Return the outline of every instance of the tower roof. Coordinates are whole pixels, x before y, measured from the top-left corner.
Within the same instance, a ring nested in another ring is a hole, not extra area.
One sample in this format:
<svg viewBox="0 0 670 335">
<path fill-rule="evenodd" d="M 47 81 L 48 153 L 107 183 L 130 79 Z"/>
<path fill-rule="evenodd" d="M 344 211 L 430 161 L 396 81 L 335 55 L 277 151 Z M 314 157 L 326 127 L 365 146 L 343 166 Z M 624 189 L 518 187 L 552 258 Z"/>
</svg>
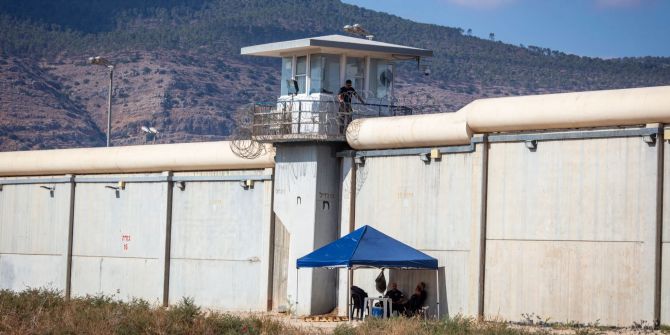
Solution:
<svg viewBox="0 0 670 335">
<path fill-rule="evenodd" d="M 385 54 L 389 56 L 416 57 L 432 57 L 434 53 L 430 50 L 388 43 L 341 35 L 327 35 L 324 36 L 277 42 L 244 47 L 240 50 L 242 55 L 249 55 L 273 57 L 281 57 L 288 53 L 293 53 L 303 51 L 322 52 L 352 51 L 356 51 L 368 53 Z"/>
</svg>

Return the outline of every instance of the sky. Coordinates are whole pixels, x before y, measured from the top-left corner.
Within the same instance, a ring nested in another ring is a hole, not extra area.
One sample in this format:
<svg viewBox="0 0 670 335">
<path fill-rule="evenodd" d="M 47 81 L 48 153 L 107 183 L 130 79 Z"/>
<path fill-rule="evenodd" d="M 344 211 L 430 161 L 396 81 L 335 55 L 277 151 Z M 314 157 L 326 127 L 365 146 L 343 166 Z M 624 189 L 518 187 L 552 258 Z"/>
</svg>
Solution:
<svg viewBox="0 0 670 335">
<path fill-rule="evenodd" d="M 471 29 L 474 36 L 489 38 L 489 33 L 494 33 L 496 40 L 515 45 L 533 45 L 582 56 L 609 58 L 643 56 L 670 56 L 670 0 L 408 0 L 343 0 L 343 2 L 378 11 L 389 13 L 418 22 Z"/>
</svg>

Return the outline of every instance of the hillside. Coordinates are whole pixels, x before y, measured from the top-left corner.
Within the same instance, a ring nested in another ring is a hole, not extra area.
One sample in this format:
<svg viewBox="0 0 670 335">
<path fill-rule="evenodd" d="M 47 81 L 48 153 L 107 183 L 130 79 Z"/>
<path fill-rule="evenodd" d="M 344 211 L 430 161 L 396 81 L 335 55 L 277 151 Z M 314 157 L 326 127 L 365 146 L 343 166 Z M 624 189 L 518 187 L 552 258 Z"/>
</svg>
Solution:
<svg viewBox="0 0 670 335">
<path fill-rule="evenodd" d="M 474 99 L 483 97 L 660 85 L 670 84 L 670 59 L 653 57 L 606 60 L 569 55 L 542 47 L 521 47 L 464 35 L 461 29 L 417 23 L 394 16 L 344 4 L 336 0 L 287 0 L 282 2 L 213 0 L 102 1 L 98 0 L 24 0 L 0 1 L 0 150 L 16 150 L 103 145 L 106 122 L 106 75 L 104 69 L 86 64 L 85 59 L 92 55 L 104 55 L 118 64 L 115 74 L 113 141 L 114 145 L 143 143 L 146 139 L 138 129 L 143 125 L 156 126 L 161 132 L 157 142 L 178 142 L 223 139 L 230 135 L 234 124 L 232 114 L 236 108 L 253 101 L 273 99 L 278 91 L 278 65 L 277 60 L 239 56 L 241 46 L 303 37 L 339 33 L 343 25 L 361 21 L 379 40 L 433 49 L 432 75 L 427 78 L 419 74 L 411 62 L 401 67 L 399 94 L 418 100 L 432 99 L 445 106 L 445 110 L 456 110 Z"/>
</svg>

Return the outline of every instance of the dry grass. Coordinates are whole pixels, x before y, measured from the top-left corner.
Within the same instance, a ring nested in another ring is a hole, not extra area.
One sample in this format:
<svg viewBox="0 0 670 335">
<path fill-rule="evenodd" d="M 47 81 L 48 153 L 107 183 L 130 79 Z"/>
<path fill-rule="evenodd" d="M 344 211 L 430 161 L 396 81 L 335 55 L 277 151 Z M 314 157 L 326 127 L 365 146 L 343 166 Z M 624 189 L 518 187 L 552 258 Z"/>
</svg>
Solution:
<svg viewBox="0 0 670 335">
<path fill-rule="evenodd" d="M 90 296 L 66 301 L 60 291 L 31 289 L 18 293 L 5 290 L 0 291 L 0 334 L 288 334 L 308 334 L 333 331 L 336 335 L 361 334 L 400 335 L 405 334 L 419 335 L 427 334 L 500 334 L 504 335 L 527 334 L 525 330 L 509 328 L 505 323 L 477 323 L 473 319 L 457 317 L 444 321 L 426 321 L 418 319 L 395 318 L 390 320 L 370 319 L 364 322 L 354 324 L 344 323 L 339 325 L 333 330 L 320 330 L 301 327 L 275 318 L 254 316 L 242 316 L 227 314 L 204 312 L 189 299 L 184 299 L 178 304 L 170 308 L 155 307 L 142 300 L 135 300 L 128 302 L 121 302 L 105 296 Z"/>
<path fill-rule="evenodd" d="M 0 334 L 290 334 L 305 334 L 302 330 L 269 318 L 257 317 L 241 317 L 228 314 L 205 313 L 189 299 L 185 299 L 177 305 L 168 309 L 152 306 L 142 299 L 124 303 L 103 296 L 79 298 L 66 301 L 58 291 L 48 290 L 31 290 L 16 293 L 4 290 L 0 292 Z"/>
<path fill-rule="evenodd" d="M 352 324 L 343 322 L 334 328 L 322 329 L 297 324 L 291 320 L 271 316 L 237 315 L 222 313 L 204 312 L 189 299 L 184 299 L 178 304 L 169 308 L 156 307 L 143 300 L 121 302 L 105 296 L 90 296 L 66 301 L 58 290 L 32 289 L 17 293 L 0 289 L 0 334 L 269 334 L 295 335 L 333 333 L 337 335 L 429 335 L 438 334 L 461 335 L 494 335 L 567 334 L 589 335 L 602 334 L 665 334 L 669 327 L 663 326 L 657 331 L 634 329 L 602 329 L 590 327 L 560 328 L 512 325 L 504 322 L 479 322 L 472 318 L 457 316 L 443 321 L 428 321 L 420 319 L 393 318 L 389 320 L 372 319 Z"/>
<path fill-rule="evenodd" d="M 393 318 L 389 320 L 375 319 L 369 319 L 354 327 L 344 324 L 337 327 L 334 332 L 335 335 L 357 335 L 361 334 L 380 335 L 431 335 L 436 334 L 463 335 L 467 334 L 488 335 L 498 334 L 501 335 L 520 335 L 538 333 L 516 328 L 511 328 L 507 324 L 499 322 L 478 322 L 472 318 L 456 316 L 450 319 L 439 321 L 428 321 L 416 318 L 407 319 L 403 318 Z"/>
</svg>

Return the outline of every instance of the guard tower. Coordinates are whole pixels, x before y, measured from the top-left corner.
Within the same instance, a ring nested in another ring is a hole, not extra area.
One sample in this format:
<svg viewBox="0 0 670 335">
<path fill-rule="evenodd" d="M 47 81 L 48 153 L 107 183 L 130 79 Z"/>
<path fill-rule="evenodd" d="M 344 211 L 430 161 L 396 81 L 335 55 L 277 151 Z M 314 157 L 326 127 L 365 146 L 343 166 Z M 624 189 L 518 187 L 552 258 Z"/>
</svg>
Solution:
<svg viewBox="0 0 670 335">
<path fill-rule="evenodd" d="M 336 35 L 324 36 L 258 45 L 242 48 L 241 55 L 249 55 L 281 58 L 281 91 L 277 102 L 255 103 L 252 135 L 255 140 L 263 142 L 280 142 L 302 140 L 345 141 L 344 132 L 348 123 L 354 118 L 411 114 L 411 109 L 394 104 L 394 92 L 395 62 L 403 60 L 414 60 L 418 62 L 423 58 L 433 56 L 432 51 L 428 50 L 346 36 Z M 338 91 L 344 84 L 345 80 L 351 80 L 355 89 L 366 103 L 359 103 L 356 99 L 352 99 L 351 108 L 342 108 L 337 98 Z"/>
<path fill-rule="evenodd" d="M 279 98 L 275 101 L 254 104 L 252 140 L 276 143 L 274 194 L 275 235 L 284 239 L 276 243 L 284 247 L 283 251 L 274 254 L 289 255 L 282 260 L 275 256 L 274 282 L 272 308 L 295 304 L 299 315 L 328 313 L 337 306 L 337 271 L 320 269 L 296 271 L 296 259 L 338 238 L 339 234 L 340 170 L 336 153 L 344 144 L 347 125 L 355 118 L 412 114 L 411 109 L 394 104 L 394 85 L 395 61 L 419 60 L 432 56 L 432 51 L 428 50 L 339 35 L 329 35 L 246 47 L 241 50 L 242 55 L 264 56 L 281 58 L 281 90 Z M 361 104 L 354 98 L 349 106 L 338 101 L 338 92 L 348 78 L 366 104 Z"/>
</svg>

